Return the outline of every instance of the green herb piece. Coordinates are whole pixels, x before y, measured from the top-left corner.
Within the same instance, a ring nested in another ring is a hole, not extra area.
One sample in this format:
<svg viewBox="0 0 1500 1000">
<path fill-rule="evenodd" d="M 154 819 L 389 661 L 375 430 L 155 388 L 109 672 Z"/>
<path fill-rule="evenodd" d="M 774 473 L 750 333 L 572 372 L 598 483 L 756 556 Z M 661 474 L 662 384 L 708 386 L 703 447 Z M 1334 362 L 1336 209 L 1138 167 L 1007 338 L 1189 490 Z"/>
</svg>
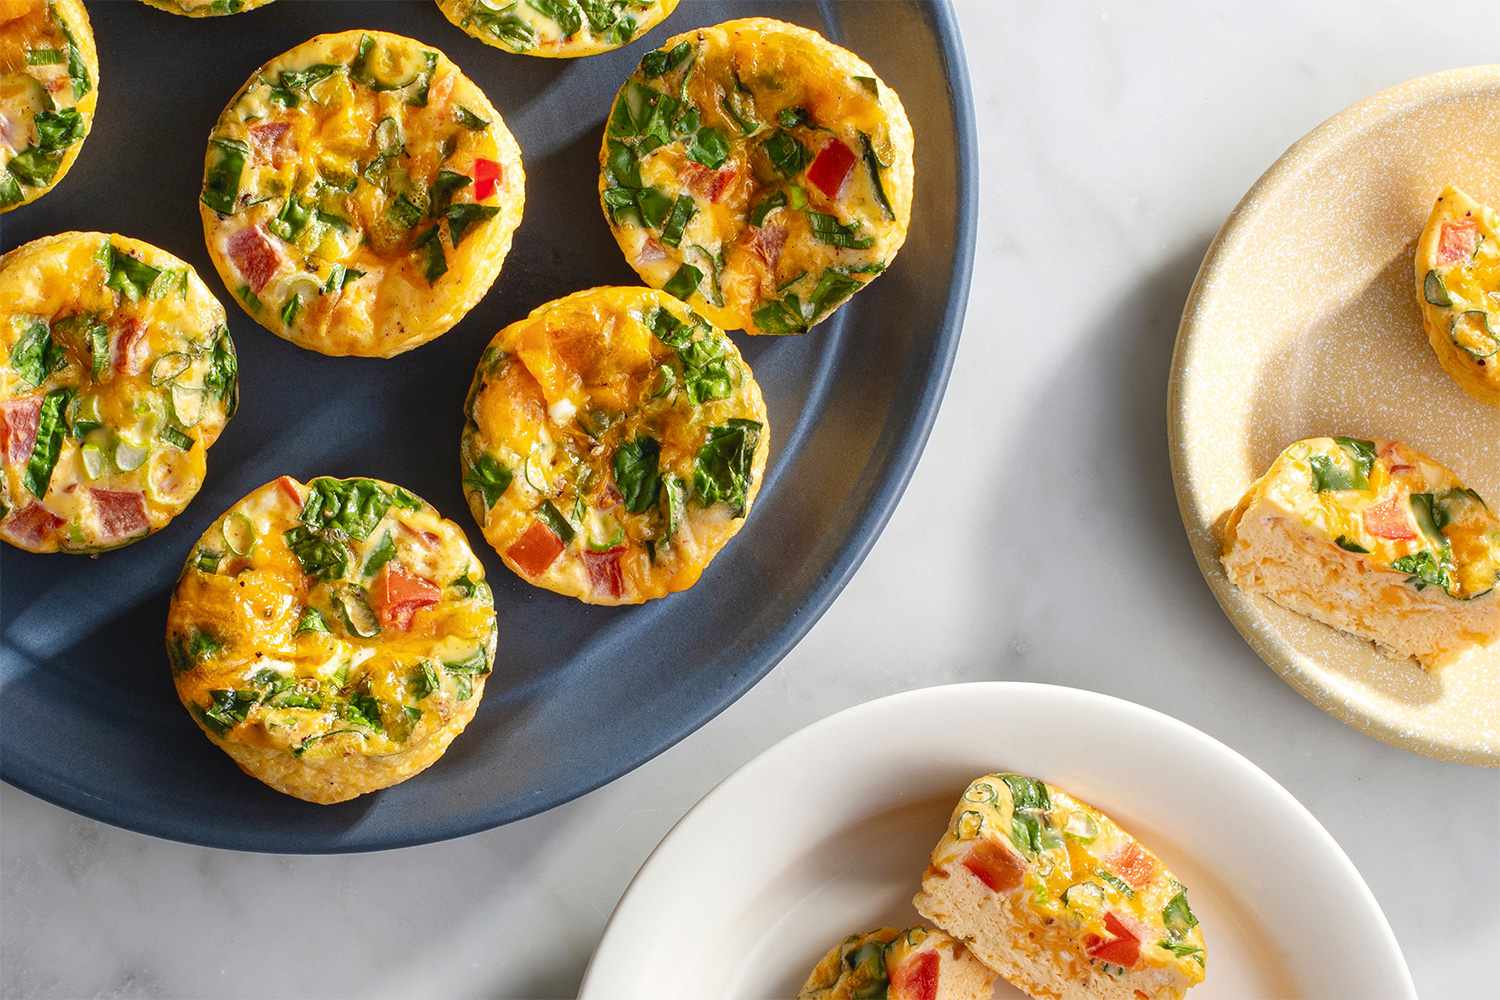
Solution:
<svg viewBox="0 0 1500 1000">
<path fill-rule="evenodd" d="M 223 557 L 223 553 L 201 547 L 193 557 L 193 566 L 201 572 L 210 573 L 216 573 Z"/>
<path fill-rule="evenodd" d="M 660 240 L 662 244 L 675 248 L 680 246 L 685 228 L 697 211 L 695 201 L 691 195 L 685 193 L 678 196 L 662 229 Z"/>
<path fill-rule="evenodd" d="M 1432 551 L 1424 551 L 1399 558 L 1393 561 L 1391 565 L 1395 571 L 1408 574 L 1407 583 L 1412 585 L 1419 591 L 1430 585 L 1449 590 L 1452 585 L 1449 566 L 1446 559 L 1435 556 Z"/>
<path fill-rule="evenodd" d="M 45 319 L 35 316 L 16 316 L 11 320 L 14 326 L 24 328 L 9 351 L 8 364 L 16 373 L 24 387 L 35 388 L 45 381 L 51 370 L 50 358 L 54 350 L 50 327 Z"/>
<path fill-rule="evenodd" d="M 340 263 L 335 263 L 330 269 L 329 275 L 323 287 L 324 294 L 332 294 L 342 290 L 349 282 L 365 275 L 366 273 L 357 269 L 349 268 Z"/>
<path fill-rule="evenodd" d="M 209 366 L 204 377 L 204 390 L 226 403 L 226 417 L 232 417 L 238 407 L 237 359 L 227 326 L 221 324 L 214 332 Z"/>
<path fill-rule="evenodd" d="M 329 633 L 330 630 L 324 617 L 316 608 L 306 607 L 300 617 L 294 631 L 294 635 L 300 635 L 306 633 Z"/>
<path fill-rule="evenodd" d="M 402 487 L 394 486 L 391 495 L 392 505 L 400 509 L 412 511 L 420 510 L 424 506 L 423 502 L 414 495 Z"/>
<path fill-rule="evenodd" d="M 759 422 L 734 417 L 722 425 L 711 427 L 694 460 L 694 496 L 703 507 L 722 502 L 730 506 L 735 517 L 743 517 L 748 504 L 748 495 L 752 485 L 753 461 L 762 428 Z"/>
<path fill-rule="evenodd" d="M 482 131 L 490 125 L 490 121 L 483 119 L 462 105 L 457 105 L 455 111 L 455 118 L 458 124 L 471 131 Z"/>
<path fill-rule="evenodd" d="M 663 291 L 679 299 L 686 300 L 695 293 L 702 278 L 702 272 L 691 265 L 683 263 L 663 287 Z"/>
<path fill-rule="evenodd" d="M 480 454 L 468 468 L 462 480 L 462 484 L 475 490 L 480 494 L 486 510 L 492 508 L 509 487 L 514 477 L 513 471 L 490 455 Z"/>
<path fill-rule="evenodd" d="M 408 674 L 407 683 L 414 700 L 420 701 L 441 689 L 440 680 L 436 670 L 431 662 L 427 660 L 421 660 Z"/>
<path fill-rule="evenodd" d="M 1427 272 L 1424 281 L 1424 298 L 1430 304 L 1441 307 L 1453 307 L 1453 302 L 1446 288 L 1442 278 L 1435 269 Z"/>
<path fill-rule="evenodd" d="M 836 268 L 830 268 L 823 273 L 809 298 L 808 305 L 814 317 L 822 316 L 830 312 L 860 288 L 862 283 L 858 280 L 849 276 L 849 272 Z"/>
<path fill-rule="evenodd" d="M 450 242 L 456 248 L 471 227 L 494 218 L 499 212 L 499 206 L 489 206 L 472 203 L 450 205 L 444 214 L 448 222 Z"/>
<path fill-rule="evenodd" d="M 763 147 L 773 167 L 783 176 L 792 177 L 797 175 L 808 166 L 812 158 L 806 148 L 791 133 L 784 130 L 778 130 L 767 139 Z"/>
<path fill-rule="evenodd" d="M 309 493 L 299 517 L 304 524 L 320 530 L 336 529 L 348 537 L 361 540 L 369 536 L 384 517 L 392 504 L 393 497 L 379 484 L 373 480 L 362 478 L 340 480 L 327 477 L 317 477 L 308 484 Z"/>
<path fill-rule="evenodd" d="M 445 168 L 441 168 L 428 189 L 429 202 L 428 211 L 434 217 L 441 216 L 451 203 L 454 194 L 472 183 L 472 178 L 462 173 Z"/>
<path fill-rule="evenodd" d="M 414 228 L 422 219 L 425 211 L 403 193 L 398 195 L 387 207 L 386 216 L 401 227 L 407 229 Z"/>
<path fill-rule="evenodd" d="M 372 577 L 387 563 L 396 556 L 396 548 L 391 531 L 386 531 L 382 536 L 376 547 L 369 553 L 362 570 L 362 576 L 367 578 Z"/>
<path fill-rule="evenodd" d="M 357 729 L 341 728 L 307 737 L 292 750 L 294 757 L 300 757 L 316 745 L 323 741 L 336 736 L 348 734 L 362 735 Z"/>
<path fill-rule="evenodd" d="M 659 465 L 661 447 L 659 441 L 643 435 L 619 445 L 613 457 L 614 478 L 623 496 L 626 510 L 635 514 L 645 513 L 656 504 L 661 484 Z"/>
<path fill-rule="evenodd" d="M 685 40 L 670 49 L 663 49 L 650 52 L 643 57 L 640 66 L 641 74 L 648 78 L 660 77 L 675 70 L 689 59 L 692 53 L 692 45 Z"/>
<path fill-rule="evenodd" d="M 789 294 L 782 299 L 769 301 L 752 311 L 752 318 L 759 330 L 767 334 L 788 335 L 806 333 L 809 324 L 803 314 L 799 297 L 794 294 Z"/>
<path fill-rule="evenodd" d="M 869 76 L 865 76 L 855 75 L 850 78 L 857 83 L 871 94 L 878 97 L 879 93 L 878 82 L 876 78 Z"/>
<path fill-rule="evenodd" d="M 32 66 L 62 64 L 66 62 L 66 56 L 61 50 L 50 48 L 30 49 L 26 54 L 26 64 Z"/>
<path fill-rule="evenodd" d="M 1174 939 L 1180 938 L 1199 923 L 1191 909 L 1184 889 L 1173 896 L 1162 910 L 1162 916 L 1165 926 Z"/>
<path fill-rule="evenodd" d="M 222 737 L 231 729 L 244 722 L 250 710 L 259 700 L 259 692 L 251 690 L 239 690 L 217 689 L 209 692 L 213 702 L 199 709 L 199 719 L 218 736 Z"/>
<path fill-rule="evenodd" d="M 872 247 L 875 239 L 869 236 L 861 236 L 862 225 L 857 221 L 846 224 L 842 223 L 833 215 L 809 210 L 806 213 L 813 236 L 821 242 L 844 249 L 866 249 Z"/>
<path fill-rule="evenodd" d="M 494 37 L 516 50 L 524 51 L 536 46 L 536 33 L 527 22 L 514 13 L 517 4 L 513 2 L 499 7 L 494 0 L 477 0 L 466 19 L 477 24 Z"/>
<path fill-rule="evenodd" d="M 262 302 L 252 289 L 247 285 L 242 285 L 237 291 L 237 293 L 245 304 L 248 309 L 253 313 L 258 313 L 262 307 Z"/>
<path fill-rule="evenodd" d="M 580 32 L 583 22 L 583 13 L 572 0 L 525 0 L 529 6 L 556 23 L 563 38 L 570 38 Z"/>
<path fill-rule="evenodd" d="M 799 107 L 789 107 L 777 112 L 777 122 L 785 128 L 793 128 L 806 124 L 809 119 L 809 115 L 805 108 Z"/>
<path fill-rule="evenodd" d="M 98 259 L 106 274 L 105 285 L 121 294 L 131 302 L 138 302 L 150 289 L 160 274 L 160 270 L 135 257 L 116 249 L 110 242 L 106 241 L 99 250 Z"/>
<path fill-rule="evenodd" d="M 667 474 L 661 480 L 662 486 L 660 500 L 662 509 L 664 537 L 669 540 L 676 535 L 686 515 L 687 486 L 682 478 L 674 474 Z"/>
<path fill-rule="evenodd" d="M 895 220 L 895 214 L 884 187 L 881 172 L 881 165 L 874 151 L 873 144 L 868 134 L 860 132 L 862 148 L 862 157 L 870 176 L 874 193 L 883 215 L 888 220 Z"/>
<path fill-rule="evenodd" d="M 305 94 L 311 86 L 339 72 L 343 67 L 327 64 L 315 64 L 300 70 L 285 70 L 280 73 L 276 82 L 265 81 L 269 87 L 268 97 L 274 102 L 288 108 L 296 107 L 300 103 L 299 94 Z"/>
<path fill-rule="evenodd" d="M 384 732 L 380 701 L 370 694 L 361 692 L 352 695 L 340 709 L 340 717 L 356 725 L 365 727 L 378 732 Z"/>
<path fill-rule="evenodd" d="M 749 218 L 752 225 L 758 227 L 762 226 L 766 217 L 773 210 L 787 206 L 787 197 L 784 191 L 778 191 L 752 207 Z"/>
<path fill-rule="evenodd" d="M 295 292 L 289 295 L 280 312 L 280 320 L 283 326 L 287 328 L 293 327 L 302 305 L 300 296 Z"/>
<path fill-rule="evenodd" d="M 210 141 L 210 147 L 215 155 L 207 170 L 201 200 L 206 206 L 222 215 L 228 215 L 234 212 L 246 159 L 250 153 L 248 145 L 240 141 L 213 137 Z"/>
<path fill-rule="evenodd" d="M 424 255 L 424 275 L 429 284 L 433 284 L 447 272 L 448 268 L 440 237 L 440 228 L 434 225 L 416 239 L 416 247 L 422 250 Z"/>
<path fill-rule="evenodd" d="M 45 111 L 37 113 L 33 119 L 33 123 L 38 135 L 38 148 L 47 153 L 60 152 L 83 138 L 86 132 L 86 122 L 80 113 L 73 107 L 58 111 Z"/>
<path fill-rule="evenodd" d="M 43 498 L 50 483 L 50 479 L 59 456 L 65 432 L 65 409 L 75 393 L 70 387 L 49 391 L 44 398 L 40 408 L 35 439 L 22 481 L 24 486 L 31 494 L 39 499 Z"/>
<path fill-rule="evenodd" d="M 1373 467 L 1375 452 L 1373 442 L 1336 436 L 1335 441 L 1349 459 L 1351 468 L 1347 469 L 1327 455 L 1310 455 L 1309 462 L 1312 471 L 1316 492 L 1369 488 L 1368 475 Z"/>
<path fill-rule="evenodd" d="M 712 127 L 704 126 L 695 133 L 687 149 L 688 158 L 716 171 L 727 159 L 730 151 L 728 141 L 721 131 Z"/>
<path fill-rule="evenodd" d="M 347 584 L 338 588 L 334 594 L 334 604 L 342 619 L 346 628 L 352 635 L 362 638 L 372 638 L 382 631 L 381 625 L 370 605 L 367 592 L 364 587 L 354 584 Z"/>
<path fill-rule="evenodd" d="M 0 208 L 20 203 L 25 198 L 19 182 L 6 168 L 0 168 Z"/>
<path fill-rule="evenodd" d="M 349 555 L 348 547 L 336 539 L 323 537 L 305 526 L 298 526 L 284 532 L 284 538 L 289 549 L 298 560 L 305 574 L 323 580 L 341 579 L 347 570 Z"/>
<path fill-rule="evenodd" d="M 574 528 L 550 500 L 544 502 L 536 512 L 539 520 L 544 524 L 566 544 L 572 541 L 575 534 Z"/>
<path fill-rule="evenodd" d="M 445 672 L 451 675 L 458 675 L 465 674 L 473 676 L 489 674 L 491 668 L 485 649 L 481 647 L 477 649 L 464 659 L 456 661 L 444 661 L 442 665 Z"/>
<path fill-rule="evenodd" d="M 1029 856 L 1035 856 L 1045 848 L 1044 837 L 1045 815 L 1051 809 L 1050 796 L 1044 783 L 1032 778 L 1012 773 L 999 776 L 1010 791 L 1013 805 L 1010 838 L 1016 847 Z"/>
<path fill-rule="evenodd" d="M 183 451 L 190 451 L 194 443 L 192 438 L 177 427 L 168 424 L 163 426 L 158 435 L 160 439 L 173 447 Z"/>
<path fill-rule="evenodd" d="M 1095 875 L 1118 892 L 1127 897 L 1134 897 L 1135 893 L 1133 888 L 1125 881 L 1111 872 L 1103 869 L 1095 870 Z"/>
<path fill-rule="evenodd" d="M 1340 535 L 1335 539 L 1336 543 L 1339 547 L 1351 552 L 1365 554 L 1369 553 L 1370 550 L 1349 539 L 1345 535 Z"/>
<path fill-rule="evenodd" d="M 195 661 L 211 658 L 224 650 L 223 643 L 213 633 L 193 627 L 190 632 L 187 647 L 188 654 Z"/>
</svg>

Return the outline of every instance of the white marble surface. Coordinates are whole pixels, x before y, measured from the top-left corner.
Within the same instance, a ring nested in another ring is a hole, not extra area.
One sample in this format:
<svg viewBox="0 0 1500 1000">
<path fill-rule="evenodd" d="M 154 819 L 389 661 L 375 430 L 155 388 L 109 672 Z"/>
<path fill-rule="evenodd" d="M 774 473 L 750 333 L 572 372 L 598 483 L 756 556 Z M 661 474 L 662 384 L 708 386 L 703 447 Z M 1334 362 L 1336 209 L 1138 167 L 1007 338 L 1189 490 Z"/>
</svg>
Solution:
<svg viewBox="0 0 1500 1000">
<path fill-rule="evenodd" d="M 947 401 L 917 475 L 892 523 L 853 583 L 797 650 L 739 704 L 661 758 L 601 791 L 535 819 L 452 843 L 375 856 L 328 858 L 255 857 L 164 843 L 83 820 L 6 787 L 0 790 L 0 992 L 7 998 L 272 996 L 553 998 L 572 996 L 611 907 L 655 842 L 696 799 L 733 769 L 786 734 L 837 709 L 897 690 L 958 680 L 1012 678 L 1071 684 L 1128 697 L 1189 721 L 1249 756 L 1301 799 L 1344 846 L 1386 910 L 1425 998 L 1492 995 L 1495 947 L 1500 938 L 1500 773 L 1436 764 L 1369 740 L 1316 711 L 1260 664 L 1218 611 L 1193 565 L 1172 498 L 1164 436 L 1164 385 L 1177 318 L 1202 251 L 1237 198 L 1293 139 L 1354 100 L 1416 74 L 1493 59 L 1493 0 L 1449 0 L 1439 17 L 1434 6 L 1374 0 L 1104 3 L 961 0 L 982 135 L 983 200 L 978 265 L 967 327 Z M 940 524 L 974 524 L 973 544 L 947 544 Z"/>
</svg>

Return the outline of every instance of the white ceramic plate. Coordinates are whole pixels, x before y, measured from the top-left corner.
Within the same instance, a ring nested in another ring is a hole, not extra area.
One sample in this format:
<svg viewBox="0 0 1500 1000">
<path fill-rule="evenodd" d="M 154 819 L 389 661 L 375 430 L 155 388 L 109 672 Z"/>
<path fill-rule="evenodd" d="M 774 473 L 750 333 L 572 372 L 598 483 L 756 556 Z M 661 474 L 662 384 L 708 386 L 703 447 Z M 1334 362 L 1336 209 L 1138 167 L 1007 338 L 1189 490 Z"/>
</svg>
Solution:
<svg viewBox="0 0 1500 1000">
<path fill-rule="evenodd" d="M 1411 978 L 1388 922 L 1355 868 L 1326 831 L 1288 792 L 1239 754 L 1183 723 L 1129 702 L 1075 689 L 1020 683 L 978 683 L 910 691 L 846 710 L 794 734 L 732 775 L 695 806 L 651 855 L 620 901 L 584 979 L 580 1000 L 789 1000 L 823 952 L 852 931 L 920 922 L 910 903 L 931 848 L 968 780 L 1001 768 L 1045 778 L 1101 808 L 1151 847 L 1188 887 L 1208 945 L 1208 977 L 1191 999 L 1294 997 L 1416 998 Z M 1002 983 L 996 997 L 1023 996 Z"/>
</svg>

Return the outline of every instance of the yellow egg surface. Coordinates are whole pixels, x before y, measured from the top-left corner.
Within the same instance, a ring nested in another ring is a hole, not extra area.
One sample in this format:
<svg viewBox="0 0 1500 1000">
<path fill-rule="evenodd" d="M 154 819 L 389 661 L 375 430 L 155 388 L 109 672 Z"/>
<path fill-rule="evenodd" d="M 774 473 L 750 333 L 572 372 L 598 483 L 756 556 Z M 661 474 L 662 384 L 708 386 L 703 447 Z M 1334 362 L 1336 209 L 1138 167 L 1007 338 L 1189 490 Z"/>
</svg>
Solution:
<svg viewBox="0 0 1500 1000">
<path fill-rule="evenodd" d="M 61 181 L 73 164 L 91 128 L 98 94 L 99 67 L 93 32 L 83 4 L 77 0 L 0 0 L 0 214 L 36 200 Z"/>
<path fill-rule="evenodd" d="M 760 334 L 803 334 L 889 266 L 907 236 L 914 180 L 912 131 L 899 98 L 861 58 L 805 28 L 766 18 L 750 18 L 683 33 L 647 55 L 616 96 L 601 148 L 600 196 L 603 210 L 627 260 L 647 283 L 683 299 L 721 328 Z"/>
<path fill-rule="evenodd" d="M 1500 405 L 1500 215 L 1450 185 L 1441 193 L 1418 243 L 1414 258 L 1417 295 L 1429 341 L 1443 369 L 1471 396 L 1490 405 Z"/>
<path fill-rule="evenodd" d="M 404 781 L 434 763 L 474 716 L 494 661 L 498 631 L 490 590 L 461 529 L 425 502 L 398 486 L 372 479 L 315 478 L 305 485 L 285 475 L 249 493 L 210 526 L 190 553 L 170 602 L 165 643 L 178 696 L 205 734 L 249 774 L 281 792 L 315 803 L 338 802 Z"/>
<path fill-rule="evenodd" d="M 209 141 L 200 209 L 209 253 L 226 285 L 261 326 L 298 345 L 326 354 L 391 357 L 444 334 L 485 295 L 501 268 L 524 204 L 524 177 L 518 145 L 485 95 L 443 54 L 413 39 L 381 32 L 354 30 L 314 37 L 260 68 L 218 119 Z"/>
<path fill-rule="evenodd" d="M 1444 465 L 1399 441 L 1322 436 L 1290 444 L 1224 520 L 1223 563 L 1232 581 L 1298 612 L 1379 643 L 1434 667 L 1500 634 L 1500 600 L 1492 592 L 1500 570 L 1500 523 L 1481 497 Z"/>
<path fill-rule="evenodd" d="M 1099 810 L 1044 781 L 1012 772 L 980 776 L 967 787 L 932 855 L 914 903 L 919 913 L 965 942 L 979 959 L 1032 996 L 1146 996 L 1156 1000 L 1177 997 L 1206 976 L 1206 944 L 1184 887 L 1153 853 Z"/>
<path fill-rule="evenodd" d="M 119 235 L 74 232 L 37 239 L 0 258 L 0 399 L 0 538 L 27 551 L 92 553 L 132 543 L 166 526 L 196 495 L 206 474 L 207 452 L 237 408 L 238 367 L 223 308 L 189 264 L 154 246 Z"/>
<path fill-rule="evenodd" d="M 497 333 L 482 355 L 466 402 L 461 458 L 464 492 L 485 536 L 511 570 L 537 586 L 593 604 L 636 604 L 693 586 L 714 556 L 742 526 L 761 484 L 770 444 L 765 404 L 752 373 L 729 338 L 679 300 L 646 288 L 595 288 L 548 303 Z"/>
<path fill-rule="evenodd" d="M 513 53 L 550 58 L 570 58 L 594 55 L 625 46 L 654 27 L 674 11 L 680 0 L 435 0 L 446 18 L 476 39 Z"/>
<path fill-rule="evenodd" d="M 889 1000 L 990 1000 L 996 975 L 972 956 L 961 942 L 938 930 L 922 927 L 905 929 L 882 928 L 862 934 L 850 935 L 827 952 L 806 980 L 795 1000 L 856 1000 L 879 997 Z"/>
<path fill-rule="evenodd" d="M 221 16 L 249 11 L 269 4 L 273 0 L 142 0 L 146 5 L 171 13 L 191 17 L 200 17 Z"/>
</svg>

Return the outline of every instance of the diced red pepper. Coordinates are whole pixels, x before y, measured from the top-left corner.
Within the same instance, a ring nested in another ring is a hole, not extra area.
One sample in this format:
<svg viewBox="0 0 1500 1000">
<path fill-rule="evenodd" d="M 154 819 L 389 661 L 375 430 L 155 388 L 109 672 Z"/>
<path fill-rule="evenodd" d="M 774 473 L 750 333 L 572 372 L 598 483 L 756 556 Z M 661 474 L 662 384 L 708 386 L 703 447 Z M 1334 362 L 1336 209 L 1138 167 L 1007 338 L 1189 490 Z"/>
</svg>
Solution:
<svg viewBox="0 0 1500 1000">
<path fill-rule="evenodd" d="M 1141 889 L 1153 880 L 1157 871 L 1157 864 L 1136 842 L 1130 841 L 1114 855 L 1110 862 L 1113 872 L 1121 877 L 1135 889 Z"/>
<path fill-rule="evenodd" d="M 296 507 L 300 511 L 304 503 L 304 499 L 297 484 L 291 477 L 283 475 L 276 480 L 275 484 L 279 491 L 291 501 Z"/>
<path fill-rule="evenodd" d="M 807 179 L 829 198 L 837 198 L 855 162 L 856 157 L 852 150 L 841 141 L 835 138 L 825 145 L 807 169 Z"/>
<path fill-rule="evenodd" d="M 145 359 L 144 354 L 147 343 L 145 336 L 146 325 L 138 319 L 132 317 L 125 320 L 114 337 L 113 366 L 115 371 L 130 375 L 139 374 Z"/>
<path fill-rule="evenodd" d="M 1458 222 L 1444 222 L 1440 232 L 1437 264 L 1444 265 L 1467 259 L 1474 253 L 1478 243 L 1477 223 L 1471 219 L 1465 219 Z"/>
<path fill-rule="evenodd" d="M 890 1000 L 937 1000 L 939 983 L 940 957 L 937 951 L 930 950 L 918 953 L 891 971 L 890 983 L 891 989 Z"/>
<path fill-rule="evenodd" d="M 623 546 L 617 546 L 604 552 L 583 551 L 583 557 L 594 595 L 603 594 L 613 598 L 621 598 L 624 588 L 623 574 L 620 563 L 621 557 L 625 550 Z"/>
<path fill-rule="evenodd" d="M 563 551 L 565 546 L 561 539 L 541 521 L 534 521 L 530 527 L 513 543 L 507 548 L 505 555 L 528 576 L 535 577 L 546 571 Z"/>
<path fill-rule="evenodd" d="M 90 488 L 90 492 L 96 512 L 101 538 L 111 542 L 146 532 L 149 528 L 144 495 L 141 491 L 121 491 Z"/>
<path fill-rule="evenodd" d="M 7 520 L 0 524 L 0 533 L 24 546 L 37 546 L 54 532 L 62 527 L 66 521 L 38 503 L 33 501 L 25 508 L 14 514 Z"/>
<path fill-rule="evenodd" d="M 383 566 L 370 590 L 370 604 L 384 627 L 409 630 L 412 618 L 417 611 L 437 604 L 441 596 L 441 590 L 431 582 L 406 570 L 399 562 L 391 561 Z"/>
<path fill-rule="evenodd" d="M 3 441 L 5 452 L 12 462 L 22 462 L 28 460 L 34 445 L 43 397 L 41 395 L 0 403 L 0 437 Z"/>
<path fill-rule="evenodd" d="M 277 269 L 282 258 L 275 247 L 262 232 L 258 226 L 250 226 L 235 233 L 226 242 L 226 253 L 253 292 L 259 293 Z"/>
<path fill-rule="evenodd" d="M 495 193 L 497 183 L 501 177 L 501 168 L 498 162 L 483 158 L 477 158 L 474 162 L 474 195 L 476 200 L 481 201 L 488 199 Z"/>
<path fill-rule="evenodd" d="M 1008 892 L 1021 885 L 1024 872 L 1023 864 L 1010 849 L 1000 842 L 992 840 L 980 840 L 961 863 L 993 892 Z"/>
<path fill-rule="evenodd" d="M 1089 957 L 1128 969 L 1133 968 L 1139 960 L 1140 940 L 1113 912 L 1106 912 L 1104 920 L 1106 929 L 1116 937 L 1106 940 L 1091 934 L 1086 942 L 1086 950 Z"/>
<path fill-rule="evenodd" d="M 1417 537 L 1409 512 L 1409 506 L 1402 493 L 1394 493 L 1384 501 L 1367 508 L 1363 511 L 1363 522 L 1365 530 L 1378 537 L 1394 540 L 1409 540 Z"/>
</svg>

